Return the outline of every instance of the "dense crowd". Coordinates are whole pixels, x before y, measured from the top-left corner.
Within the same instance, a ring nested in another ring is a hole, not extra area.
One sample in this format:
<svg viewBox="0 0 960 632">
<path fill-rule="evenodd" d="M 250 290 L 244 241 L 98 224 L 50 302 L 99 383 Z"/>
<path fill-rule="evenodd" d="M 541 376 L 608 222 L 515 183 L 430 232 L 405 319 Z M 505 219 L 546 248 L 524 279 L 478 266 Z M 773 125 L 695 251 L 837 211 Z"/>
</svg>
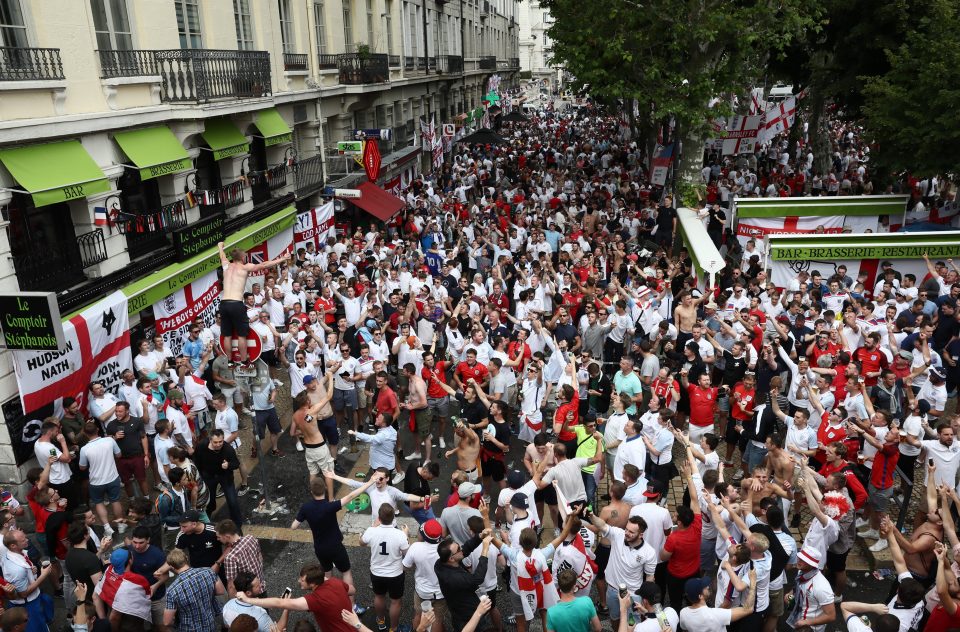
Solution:
<svg viewBox="0 0 960 632">
<path fill-rule="evenodd" d="M 73 629 L 216 631 L 284 630 L 290 611 L 310 611 L 323 632 L 367 630 L 364 620 L 377 630 L 527 630 L 531 624 L 556 632 L 599 631 L 604 619 L 616 630 L 823 630 L 836 622 L 852 631 L 945 630 L 960 626 L 956 516 L 960 418 L 946 411 L 960 378 L 957 272 L 936 261 L 921 281 L 887 266 L 876 280 L 803 273 L 787 287 L 775 287 L 729 231 L 724 211 L 735 196 L 872 193 L 864 152 L 844 127 L 834 129 L 835 159 L 828 174 L 814 172 L 812 155 L 780 138 L 750 157 L 706 160 L 701 217 L 729 260 L 712 288 L 699 277 L 682 242 L 674 199 L 649 183 L 640 152 L 615 117 L 587 110 L 573 115 L 547 109 L 525 124 L 502 127 L 505 145 L 456 147 L 440 173 L 411 183 L 404 212 L 388 224 L 358 227 L 287 258 L 256 264 L 221 248 L 225 289 L 216 325 L 195 322 L 172 362 L 162 337 L 141 341 L 118 394 L 92 383 L 86 412 L 68 398 L 61 416 L 44 420 L 23 508 L 9 492 L 2 496 L 3 631 L 45 632 L 53 617 L 51 592 L 61 590 Z M 300 570 L 300 597 L 267 585 L 260 543 L 242 530 L 247 520 L 238 498 L 250 491 L 245 461 L 285 457 L 277 439 L 291 434 L 309 472 L 309 496 L 290 527 L 310 526 L 317 560 Z M 844 600 L 847 558 L 858 539 L 891 556 L 897 573 L 887 599 L 871 604 Z M 370 548 L 369 569 L 353 565 L 339 525 L 343 507 L 364 497 L 372 515 L 359 543 Z M 250 363 L 244 342 L 233 359 L 220 352 L 216 340 L 244 340 L 251 331 L 261 338 L 262 362 Z M 369 473 L 356 480 L 343 465 L 358 451 L 368 451 Z M 915 202 L 942 208 L 929 180 Z M 405 578 L 414 576 L 413 612 L 403 606 Z M 354 601 L 359 582 L 373 588 L 373 604 Z M 239 439 L 245 420 L 253 422 L 253 446 Z M 277 413 L 277 398 L 290 396 L 290 419 Z M 450 480 L 438 480 L 445 459 L 457 462 Z M 229 518 L 210 523 L 221 496 Z M 399 526 L 402 512 L 416 519 L 417 532 Z M 32 537 L 19 528 L 32 516 Z"/>
</svg>

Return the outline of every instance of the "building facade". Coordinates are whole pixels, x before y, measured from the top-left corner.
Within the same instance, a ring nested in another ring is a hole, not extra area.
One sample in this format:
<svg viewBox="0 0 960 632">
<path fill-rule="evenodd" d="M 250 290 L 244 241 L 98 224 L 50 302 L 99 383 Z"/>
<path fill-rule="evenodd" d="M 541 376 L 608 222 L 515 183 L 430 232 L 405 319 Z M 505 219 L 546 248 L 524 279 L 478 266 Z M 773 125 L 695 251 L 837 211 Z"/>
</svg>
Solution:
<svg viewBox="0 0 960 632">
<path fill-rule="evenodd" d="M 556 89 L 561 75 L 559 69 L 552 64 L 550 60 L 552 49 L 550 38 L 547 32 L 553 22 L 548 8 L 542 7 L 537 0 L 520 0 L 518 8 L 519 34 L 520 64 L 524 77 L 528 76 L 533 79 L 542 81 L 547 88 Z"/>
<path fill-rule="evenodd" d="M 174 240 L 182 229 L 220 222 L 228 234 L 260 229 L 318 204 L 323 186 L 358 178 L 359 167 L 336 155 L 336 142 L 351 139 L 353 129 L 388 128 L 393 138 L 381 143 L 384 180 L 419 160 L 417 134 L 419 117 L 445 122 L 478 107 L 493 73 L 512 86 L 519 70 L 517 2 L 507 0 L 0 0 L 0 258 L 0 295 L 28 291 L 55 292 L 65 318 L 120 287 L 148 285 L 153 289 L 130 300 L 131 344 L 150 333 L 151 307 L 158 285 L 143 280 L 174 273 L 178 256 Z M 0 482 L 20 482 L 29 463 L 19 445 L 25 420 L 9 351 L 0 353 L 0 397 L 5 423 L 0 426 Z M 162 286 L 169 292 L 193 280 L 182 268 Z"/>
</svg>

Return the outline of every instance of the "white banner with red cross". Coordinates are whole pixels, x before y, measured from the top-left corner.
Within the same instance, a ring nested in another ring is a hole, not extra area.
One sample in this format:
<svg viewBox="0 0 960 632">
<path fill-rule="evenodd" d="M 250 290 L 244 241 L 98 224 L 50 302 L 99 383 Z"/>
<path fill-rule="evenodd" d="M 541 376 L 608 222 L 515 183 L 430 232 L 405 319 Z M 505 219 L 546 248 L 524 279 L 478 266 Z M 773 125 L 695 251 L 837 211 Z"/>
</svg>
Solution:
<svg viewBox="0 0 960 632">
<path fill-rule="evenodd" d="M 722 155 L 738 155 L 742 153 L 750 153 L 754 152 L 760 132 L 762 116 L 733 116 L 720 138 L 721 142 Z"/>
<path fill-rule="evenodd" d="M 166 348 L 170 350 L 172 356 L 180 355 L 185 340 L 194 319 L 200 318 L 206 328 L 214 324 L 220 301 L 220 287 L 216 270 L 194 281 L 154 304 L 153 309 L 157 335 L 163 335 Z"/>
<path fill-rule="evenodd" d="M 298 213 L 293 230 L 295 249 L 305 248 L 307 243 L 313 243 L 318 250 L 325 244 L 328 237 L 335 235 L 334 208 L 334 202 L 330 201 L 321 206 L 312 208 Z"/>
</svg>

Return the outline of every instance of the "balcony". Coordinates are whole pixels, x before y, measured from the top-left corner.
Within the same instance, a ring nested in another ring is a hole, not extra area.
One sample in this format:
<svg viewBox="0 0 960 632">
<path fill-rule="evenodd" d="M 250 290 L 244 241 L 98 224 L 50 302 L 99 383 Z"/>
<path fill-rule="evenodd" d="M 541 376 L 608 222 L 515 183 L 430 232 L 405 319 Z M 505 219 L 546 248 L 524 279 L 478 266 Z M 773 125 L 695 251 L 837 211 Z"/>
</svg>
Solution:
<svg viewBox="0 0 960 632">
<path fill-rule="evenodd" d="M 407 73 L 424 73 L 436 70 L 437 57 L 423 57 L 409 56 L 404 58 L 404 71 Z"/>
<path fill-rule="evenodd" d="M 318 57 L 318 66 L 320 70 L 334 70 L 338 69 L 338 55 L 334 54 L 320 54 Z"/>
<path fill-rule="evenodd" d="M 339 80 L 342 85 L 359 85 L 375 83 L 386 83 L 389 79 L 389 71 L 388 56 L 384 54 L 370 54 L 349 53 L 338 55 L 337 59 L 339 72 Z"/>
<path fill-rule="evenodd" d="M 436 66 L 438 74 L 446 74 L 450 75 L 457 74 L 463 74 L 464 68 L 464 61 L 462 56 L 454 55 L 438 55 L 436 58 Z"/>
<path fill-rule="evenodd" d="M 59 48 L 34 48 L 0 47 L 0 81 L 32 81 L 61 80 L 65 79 Z"/>
<path fill-rule="evenodd" d="M 497 60 L 495 56 L 483 56 L 479 58 L 479 70 L 497 70 Z"/>
<path fill-rule="evenodd" d="M 269 53 L 264 51 L 190 50 L 131 50 L 127 51 L 107 50 L 99 51 L 102 78 L 161 76 L 161 101 L 166 102 L 208 102 L 212 100 L 236 98 L 256 98 L 268 96 L 272 93 Z"/>
<path fill-rule="evenodd" d="M 303 198 L 319 190 L 324 184 L 323 165 L 322 156 L 319 154 L 299 161 L 294 165 L 295 185 L 296 194 L 298 198 Z"/>
<path fill-rule="evenodd" d="M 503 59 L 497 60 L 497 69 L 500 71 L 509 72 L 519 70 L 520 64 L 519 58 L 511 58 L 507 60 Z"/>
<path fill-rule="evenodd" d="M 44 245 L 42 254 L 36 251 L 25 254 L 11 256 L 21 289 L 27 291 L 41 291 L 62 290 L 86 280 L 83 270 L 107 260 L 107 253 L 103 233 L 99 227 L 92 231 L 76 236 L 76 244 L 64 241 Z"/>
<path fill-rule="evenodd" d="M 402 64 L 400 55 L 389 55 L 389 68 L 400 68 Z"/>
<path fill-rule="evenodd" d="M 304 72 L 308 70 L 308 56 L 304 54 L 283 53 L 284 71 L 302 71 Z"/>
</svg>

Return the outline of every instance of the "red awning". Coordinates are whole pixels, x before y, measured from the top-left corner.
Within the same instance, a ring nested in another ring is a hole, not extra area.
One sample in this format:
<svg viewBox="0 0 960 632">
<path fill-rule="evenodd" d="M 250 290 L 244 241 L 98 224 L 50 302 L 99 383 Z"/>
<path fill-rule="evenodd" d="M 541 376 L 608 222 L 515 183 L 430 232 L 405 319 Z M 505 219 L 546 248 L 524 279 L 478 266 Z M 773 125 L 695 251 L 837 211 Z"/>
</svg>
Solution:
<svg viewBox="0 0 960 632">
<path fill-rule="evenodd" d="M 368 180 L 357 187 L 361 192 L 361 197 L 349 201 L 383 221 L 387 221 L 399 212 L 405 206 L 405 201 L 389 193 Z"/>
</svg>

